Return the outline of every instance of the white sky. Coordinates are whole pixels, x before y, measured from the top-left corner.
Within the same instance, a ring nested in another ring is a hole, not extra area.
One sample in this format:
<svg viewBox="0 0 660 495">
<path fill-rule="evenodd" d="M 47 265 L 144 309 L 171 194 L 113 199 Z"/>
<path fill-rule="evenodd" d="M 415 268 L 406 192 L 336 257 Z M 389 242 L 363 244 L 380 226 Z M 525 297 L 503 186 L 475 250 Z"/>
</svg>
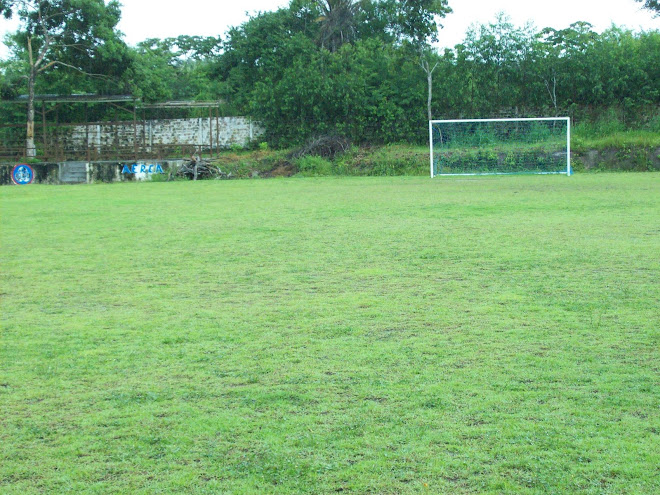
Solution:
<svg viewBox="0 0 660 495">
<path fill-rule="evenodd" d="M 440 45 L 451 47 L 462 41 L 469 25 L 492 22 L 498 12 L 503 11 L 511 17 L 514 24 L 520 26 L 531 20 L 537 28 L 550 27 L 561 29 L 578 20 L 590 22 L 598 32 L 610 27 L 612 23 L 637 30 L 660 29 L 660 18 L 653 18 L 652 13 L 641 9 L 641 4 L 632 0 L 448 0 L 454 12 L 441 21 L 445 27 L 440 33 Z M 129 44 L 133 45 L 147 38 L 175 37 L 181 34 L 211 36 L 224 35 L 229 28 L 240 24 L 248 18 L 246 13 L 275 10 L 279 7 L 288 5 L 289 0 L 248 0 L 215 2 L 207 0 L 123 0 L 122 19 L 119 26 Z M 15 22 L 2 19 L 0 23 L 0 39 L 8 32 L 16 28 Z M 0 57 L 8 56 L 4 45 L 0 42 Z"/>
</svg>

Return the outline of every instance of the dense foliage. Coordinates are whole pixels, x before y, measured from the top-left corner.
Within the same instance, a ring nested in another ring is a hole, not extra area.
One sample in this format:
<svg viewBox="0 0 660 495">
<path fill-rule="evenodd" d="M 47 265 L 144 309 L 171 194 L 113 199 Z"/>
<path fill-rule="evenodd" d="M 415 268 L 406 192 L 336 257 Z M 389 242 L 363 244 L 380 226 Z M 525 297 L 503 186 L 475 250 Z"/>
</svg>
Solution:
<svg viewBox="0 0 660 495">
<path fill-rule="evenodd" d="M 242 112 L 251 114 L 267 124 L 269 143 L 286 144 L 323 132 L 339 132 L 359 141 L 422 141 L 426 118 L 426 76 L 420 65 L 420 44 L 409 38 L 378 36 L 373 33 L 344 44 L 334 51 L 321 48 L 315 43 L 317 34 L 294 8 L 260 15 L 229 33 L 224 52 L 216 63 L 215 77 L 227 83 L 221 86 L 222 96 Z M 660 31 L 637 33 L 614 27 L 598 35 L 587 22 L 578 22 L 564 29 L 516 27 L 502 14 L 494 22 L 470 30 L 461 44 L 441 54 L 432 54 L 432 62 L 438 64 L 433 81 L 433 116 L 439 118 L 549 115 L 568 114 L 579 119 L 597 119 L 604 115 L 644 126 L 655 113 L 660 102 L 660 62 Z"/>
<path fill-rule="evenodd" d="M 428 111 L 436 118 L 555 115 L 567 114 L 579 120 L 597 120 L 603 116 L 632 126 L 658 128 L 660 97 L 660 31 L 634 32 L 616 27 L 597 34 L 587 22 L 578 22 L 563 28 L 515 27 L 503 13 L 491 23 L 471 28 L 462 43 L 441 53 L 432 49 L 441 18 L 450 11 L 446 0 L 399 1 L 395 0 L 292 0 L 287 8 L 257 14 L 242 25 L 232 28 L 223 39 L 187 36 L 147 40 L 125 51 L 114 29 L 119 13 L 115 1 L 106 5 L 111 21 L 96 36 L 95 51 L 115 56 L 104 78 L 85 78 L 63 66 L 52 66 L 36 82 L 36 93 L 100 92 L 105 93 L 131 92 L 148 103 L 172 99 L 225 100 L 224 113 L 250 115 L 266 124 L 269 145 L 293 145 L 322 134 L 339 134 L 358 142 L 422 142 L 425 138 L 428 93 L 426 68 L 435 67 L 432 80 L 433 99 Z M 25 30 L 9 39 L 14 56 L 0 64 L 0 90 L 4 99 L 26 92 L 19 77 L 25 68 Z M 102 5 L 102 0 L 85 0 L 81 5 Z M 98 73 L 103 67 L 89 66 L 86 71 Z"/>
</svg>

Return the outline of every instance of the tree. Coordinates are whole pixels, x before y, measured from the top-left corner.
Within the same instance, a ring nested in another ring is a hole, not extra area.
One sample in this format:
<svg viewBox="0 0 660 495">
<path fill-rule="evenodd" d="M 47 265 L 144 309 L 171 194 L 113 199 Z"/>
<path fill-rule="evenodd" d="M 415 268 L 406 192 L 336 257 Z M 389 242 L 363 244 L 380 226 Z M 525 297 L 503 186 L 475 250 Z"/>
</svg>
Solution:
<svg viewBox="0 0 660 495">
<path fill-rule="evenodd" d="M 333 52 L 346 42 L 351 42 L 355 40 L 357 32 L 356 25 L 356 17 L 359 9 L 362 2 L 358 3 L 351 0 L 317 0 L 316 4 L 321 11 L 321 15 L 318 19 L 321 24 L 319 35 L 320 42 L 322 48 L 326 48 Z"/>
<path fill-rule="evenodd" d="M 0 0 L 0 15 L 1 15 L 7 19 L 11 19 L 12 15 L 12 10 L 14 6 L 15 1 L 13 0 Z"/>
<path fill-rule="evenodd" d="M 534 76 L 541 80 L 552 105 L 553 112 L 558 116 L 561 93 L 564 92 L 564 102 L 567 102 L 566 86 L 572 81 L 572 89 L 570 98 L 577 99 L 577 87 L 585 84 L 576 84 L 575 78 L 583 78 L 592 77 L 591 70 L 594 61 L 593 48 L 599 36 L 592 29 L 592 25 L 582 21 L 573 23 L 567 28 L 560 30 L 548 27 L 536 34 L 533 46 L 533 54 L 534 62 L 533 66 Z"/>
<path fill-rule="evenodd" d="M 659 16 L 660 14 L 660 1 L 658 0 L 636 0 L 637 2 L 645 4 L 642 7 L 648 10 L 653 11 L 655 12 L 655 16 Z"/>
<path fill-rule="evenodd" d="M 430 41 L 437 41 L 438 28 L 442 27 L 438 22 L 438 18 L 443 18 L 452 11 L 447 0 L 385 0 L 379 3 L 389 16 L 389 29 L 396 34 L 398 40 L 407 40 L 417 45 L 425 45 Z"/>
<path fill-rule="evenodd" d="M 135 55 L 133 65 L 135 75 L 132 93 L 145 101 L 160 101 L 172 99 L 217 99 L 217 82 L 209 75 L 213 62 L 219 55 L 221 44 L 220 38 L 195 36 L 180 36 L 176 38 L 156 39 L 148 39 L 139 43 L 134 50 Z"/>
<path fill-rule="evenodd" d="M 275 77 L 267 74 L 258 82 L 252 95 L 252 114 L 266 125 L 268 143 L 277 146 L 290 146 L 320 135 L 337 134 L 347 137 L 355 143 L 408 141 L 417 143 L 425 137 L 418 132 L 426 120 L 425 101 L 425 86 L 419 77 L 418 61 L 411 57 L 410 50 L 375 39 L 364 39 L 351 44 L 347 43 L 334 52 L 316 49 L 314 45 L 294 56 L 283 72 Z"/>
<path fill-rule="evenodd" d="M 437 55 L 435 60 L 428 61 L 435 54 L 429 53 L 422 53 L 420 59 L 420 65 L 425 73 L 427 77 L 427 111 L 428 121 L 432 120 L 432 108 L 433 86 L 433 73 L 439 65 L 439 61 L 437 59 Z M 433 65 L 431 68 L 431 63 Z"/>
<path fill-rule="evenodd" d="M 333 51 L 346 42 L 375 37 L 388 42 L 408 42 L 420 47 L 426 47 L 431 42 L 436 41 L 439 26 L 438 19 L 443 18 L 452 11 L 448 4 L 448 0 L 315 0 L 316 7 L 320 9 L 321 35 L 322 46 Z"/>
<path fill-rule="evenodd" d="M 28 95 L 27 108 L 26 155 L 32 157 L 36 155 L 34 136 L 35 88 L 39 78 L 45 77 L 49 72 L 56 72 L 60 75 L 67 71 L 94 77 L 110 83 L 117 81 L 129 67 L 130 61 L 128 49 L 116 28 L 120 18 L 120 5 L 116 0 L 112 0 L 107 4 L 102 0 L 0 0 L 0 13 L 7 18 L 17 16 L 21 22 L 20 30 L 12 36 L 15 58 L 23 62 Z"/>
<path fill-rule="evenodd" d="M 470 73 L 469 80 L 472 86 L 471 97 L 472 112 L 482 115 L 489 115 L 506 107 L 512 109 L 522 104 L 527 90 L 524 83 L 528 76 L 523 69 L 528 65 L 533 36 L 532 27 L 528 25 L 521 28 L 515 27 L 507 15 L 499 13 L 495 22 L 469 29 L 465 40 L 458 48 L 459 60 L 466 65 Z"/>
</svg>

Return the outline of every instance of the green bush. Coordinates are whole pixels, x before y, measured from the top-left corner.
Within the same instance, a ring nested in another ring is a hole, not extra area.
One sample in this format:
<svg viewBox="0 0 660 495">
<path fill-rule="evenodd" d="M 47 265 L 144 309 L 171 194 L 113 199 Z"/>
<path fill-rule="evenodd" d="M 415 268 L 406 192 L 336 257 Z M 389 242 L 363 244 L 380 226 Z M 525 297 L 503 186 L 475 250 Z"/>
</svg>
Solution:
<svg viewBox="0 0 660 495">
<path fill-rule="evenodd" d="M 333 163 L 324 158 L 315 156 L 306 156 L 296 160 L 295 165 L 301 174 L 307 176 L 322 176 L 333 175 Z"/>
</svg>

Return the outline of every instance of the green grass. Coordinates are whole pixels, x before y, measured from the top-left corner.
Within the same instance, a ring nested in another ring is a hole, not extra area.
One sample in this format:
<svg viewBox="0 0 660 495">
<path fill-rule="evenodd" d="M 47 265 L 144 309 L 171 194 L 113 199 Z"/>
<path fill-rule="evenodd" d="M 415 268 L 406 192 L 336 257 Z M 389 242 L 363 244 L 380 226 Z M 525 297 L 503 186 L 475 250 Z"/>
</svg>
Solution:
<svg viewBox="0 0 660 495">
<path fill-rule="evenodd" d="M 336 493 L 648 494 L 660 492 L 660 173 L 462 179 L 394 178 L 342 178 L 12 187 L 0 187 L 2 327 L 0 338 L 0 492 L 4 494 L 59 493 L 210 493 L 253 494 Z"/>
<path fill-rule="evenodd" d="M 598 136 L 580 135 L 579 130 L 577 135 L 572 138 L 572 149 L 579 151 L 591 150 L 639 148 L 660 148 L 660 132 L 644 131 L 625 131 L 613 133 L 603 136 Z"/>
</svg>

